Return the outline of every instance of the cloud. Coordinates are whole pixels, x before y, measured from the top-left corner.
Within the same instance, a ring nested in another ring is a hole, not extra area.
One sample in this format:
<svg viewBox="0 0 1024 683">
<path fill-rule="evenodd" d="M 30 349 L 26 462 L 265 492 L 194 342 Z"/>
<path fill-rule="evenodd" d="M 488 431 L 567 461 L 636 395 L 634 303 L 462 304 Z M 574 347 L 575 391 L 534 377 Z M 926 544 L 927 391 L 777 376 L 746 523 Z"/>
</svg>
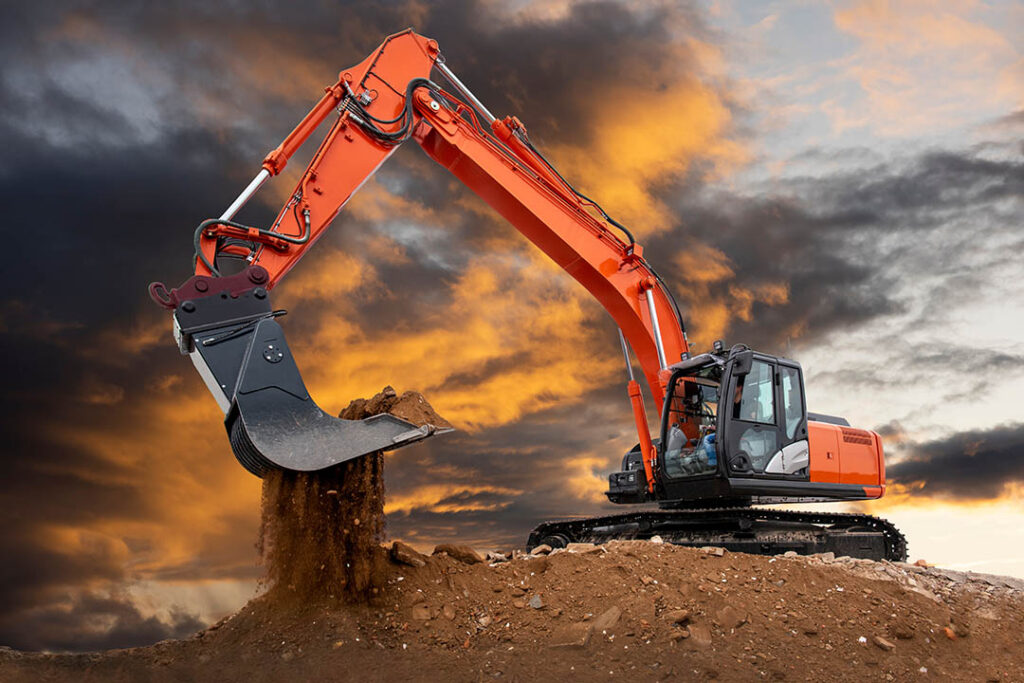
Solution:
<svg viewBox="0 0 1024 683">
<path fill-rule="evenodd" d="M 833 112 L 838 123 L 852 119 L 856 125 L 868 125 L 886 134 L 911 135 L 973 122 L 979 110 L 998 111 L 1020 106 L 1023 93 L 1020 76 L 1022 60 L 1008 31 L 1014 23 L 1010 10 L 990 8 L 970 0 L 954 2 L 890 2 L 883 0 L 860 0 L 839 5 L 834 14 L 836 28 L 860 41 L 858 47 L 839 63 L 844 73 L 857 82 L 866 99 L 851 106 L 838 105 Z"/>
<path fill-rule="evenodd" d="M 0 641 L 9 647 L 30 651 L 93 651 L 149 645 L 160 640 L 185 638 L 204 628 L 204 624 L 189 612 L 174 610 L 166 621 L 155 615 L 144 616 L 128 596 L 108 595 L 87 592 L 76 596 L 67 596 L 58 603 L 35 609 L 0 615 Z"/>
<path fill-rule="evenodd" d="M 963 500 L 989 500 L 998 498 L 1005 494 L 1008 488 L 1024 486 L 1024 424 L 1017 423 L 997 427 L 987 430 L 976 430 L 956 433 L 948 437 L 926 442 L 909 444 L 907 456 L 887 468 L 887 478 L 897 494 L 905 492 L 908 496 Z"/>
<path fill-rule="evenodd" d="M 934 149 L 916 155 L 902 156 L 850 170 L 803 176 L 742 192 L 711 186 L 686 189 L 672 202 L 683 223 L 650 241 L 648 252 L 669 255 L 676 268 L 662 270 L 686 304 L 684 312 L 692 338 L 705 347 L 715 338 L 726 336 L 768 349 L 782 350 L 789 342 L 807 343 L 824 338 L 831 332 L 902 312 L 911 304 L 908 293 L 896 285 L 914 283 L 913 274 L 938 278 L 921 315 L 935 320 L 948 313 L 951 297 L 962 297 L 982 286 L 985 271 L 961 267 L 968 254 L 991 266 L 1014 250 L 1000 242 L 1012 235 L 1024 184 L 1024 165 L 1016 158 L 975 150 Z M 987 239 L 978 240 L 977 231 L 983 226 Z M 950 260 L 950 253 L 958 253 L 961 260 Z"/>
</svg>

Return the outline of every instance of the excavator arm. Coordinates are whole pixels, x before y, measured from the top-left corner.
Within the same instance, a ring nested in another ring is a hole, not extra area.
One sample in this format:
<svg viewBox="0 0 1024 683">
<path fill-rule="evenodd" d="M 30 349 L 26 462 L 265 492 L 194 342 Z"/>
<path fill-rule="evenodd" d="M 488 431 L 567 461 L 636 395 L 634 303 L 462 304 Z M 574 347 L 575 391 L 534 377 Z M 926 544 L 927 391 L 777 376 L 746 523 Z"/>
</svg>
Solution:
<svg viewBox="0 0 1024 683">
<path fill-rule="evenodd" d="M 640 388 L 632 374 L 629 347 L 637 357 L 660 415 L 669 366 L 685 357 L 689 349 L 677 305 L 629 232 L 589 199 L 575 190 L 532 144 L 522 123 L 515 116 L 497 120 L 443 63 L 437 43 L 408 30 L 390 37 L 362 63 L 341 73 L 338 80 L 280 146 L 268 154 L 258 175 L 220 218 L 204 221 L 195 232 L 196 275 L 171 292 L 158 282 L 150 286 L 154 300 L 175 312 L 175 329 L 181 351 L 189 353 L 226 415 L 226 424 L 236 456 L 252 473 L 261 474 L 269 468 L 315 470 L 376 450 L 385 450 L 417 441 L 435 432 L 430 426 L 418 429 L 389 415 L 356 422 L 329 417 L 310 400 L 286 344 L 267 294 L 324 232 L 347 201 L 400 144 L 411 139 L 497 211 L 592 294 L 618 323 L 630 376 L 628 387 L 642 451 L 648 490 L 654 490 L 654 454 Z M 281 172 L 292 155 L 327 118 L 338 115 L 272 226 L 261 229 L 233 222 L 234 215 L 268 178 Z M 454 93 L 447 91 L 429 79 L 434 69 L 447 79 Z M 220 264 L 235 261 L 235 274 L 220 273 Z"/>
</svg>

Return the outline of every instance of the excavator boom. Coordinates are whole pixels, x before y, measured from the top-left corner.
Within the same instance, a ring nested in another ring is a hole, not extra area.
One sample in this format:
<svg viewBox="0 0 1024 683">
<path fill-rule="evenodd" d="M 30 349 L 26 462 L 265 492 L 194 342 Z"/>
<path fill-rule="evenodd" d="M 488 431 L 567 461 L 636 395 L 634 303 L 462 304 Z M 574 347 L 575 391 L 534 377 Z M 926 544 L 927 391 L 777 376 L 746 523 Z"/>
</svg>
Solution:
<svg viewBox="0 0 1024 683">
<path fill-rule="evenodd" d="M 201 223 L 195 235 L 195 276 L 173 291 L 156 282 L 150 289 L 155 300 L 173 311 L 181 351 L 190 355 L 224 412 L 232 445 L 238 459 L 257 475 L 269 467 L 314 470 L 370 452 L 417 441 L 431 434 L 416 434 L 411 425 L 371 417 L 372 423 L 349 424 L 326 415 L 308 396 L 269 301 L 269 292 L 322 235 L 351 196 L 402 143 L 410 139 L 482 198 L 596 297 L 614 318 L 644 371 L 657 410 L 661 410 L 666 367 L 689 351 L 678 307 L 630 234 L 591 200 L 576 191 L 533 146 L 522 123 L 515 117 L 497 120 L 444 64 L 436 42 L 408 30 L 391 36 L 362 63 L 346 70 L 281 145 L 267 155 L 259 173 L 222 216 Z M 281 172 L 294 152 L 334 113 L 339 114 L 272 225 L 265 230 L 233 222 L 234 215 L 270 177 Z M 629 388 L 641 441 L 648 445 L 645 465 L 649 489 L 654 490 L 653 449 L 638 383 Z M 456 92 L 447 92 L 428 78 L 437 69 Z M 243 271 L 228 277 L 218 265 L 233 261 L 244 265 Z"/>
</svg>

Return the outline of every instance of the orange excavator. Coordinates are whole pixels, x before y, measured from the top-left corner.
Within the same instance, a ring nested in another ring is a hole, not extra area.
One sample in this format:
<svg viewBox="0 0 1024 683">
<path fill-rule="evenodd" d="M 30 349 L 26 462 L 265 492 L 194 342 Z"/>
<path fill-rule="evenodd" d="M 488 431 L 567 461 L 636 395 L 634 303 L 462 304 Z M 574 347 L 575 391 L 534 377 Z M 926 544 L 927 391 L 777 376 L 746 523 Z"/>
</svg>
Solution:
<svg viewBox="0 0 1024 683">
<path fill-rule="evenodd" d="M 231 448 L 241 465 L 259 477 L 272 468 L 313 472 L 379 450 L 394 450 L 440 433 L 432 425 L 416 426 L 386 413 L 358 421 L 338 419 L 322 411 L 309 396 L 277 318 L 285 312 L 271 307 L 270 292 L 326 230 L 352 195 L 402 143 L 412 139 L 431 157 L 469 187 L 593 295 L 616 321 L 629 378 L 627 387 L 639 441 L 609 478 L 608 499 L 613 503 L 644 506 L 634 513 L 543 523 L 530 534 L 527 546 L 659 536 L 666 542 L 689 545 L 715 545 L 749 553 L 822 552 L 877 559 L 904 560 L 906 540 L 889 522 L 869 515 L 808 512 L 759 507 L 764 504 L 880 499 L 885 490 L 883 446 L 877 432 L 852 428 L 844 419 L 808 412 L 800 364 L 737 344 L 729 348 L 717 341 L 710 352 L 692 355 L 678 305 L 628 229 L 570 184 L 535 147 L 518 117 L 495 118 L 447 66 L 436 42 L 409 30 L 390 36 L 364 62 L 346 70 L 280 146 L 267 155 L 258 174 L 220 217 L 203 221 L 194 231 L 195 275 L 173 290 L 158 282 L 150 285 L 151 298 L 173 312 L 174 332 L 181 353 L 189 355 L 224 413 Z M 292 155 L 329 116 L 335 121 L 271 226 L 253 227 L 233 220 L 239 210 L 270 177 L 280 173 Z M 640 385 L 633 373 L 634 355 L 650 389 L 659 420 L 657 435 L 652 435 Z M 435 70 L 446 81 L 446 88 L 430 79 Z"/>
</svg>

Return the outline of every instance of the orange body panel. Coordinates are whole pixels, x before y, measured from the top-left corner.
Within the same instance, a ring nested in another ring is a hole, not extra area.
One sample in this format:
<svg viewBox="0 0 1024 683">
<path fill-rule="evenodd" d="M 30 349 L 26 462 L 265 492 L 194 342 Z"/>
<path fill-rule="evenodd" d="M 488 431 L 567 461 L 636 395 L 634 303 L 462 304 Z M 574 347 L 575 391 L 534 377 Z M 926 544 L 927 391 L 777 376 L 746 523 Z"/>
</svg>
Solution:
<svg viewBox="0 0 1024 683">
<path fill-rule="evenodd" d="M 812 482 L 864 485 L 866 497 L 877 498 L 883 496 L 885 480 L 884 457 L 881 439 L 875 432 L 820 422 L 808 421 L 808 434 L 810 449 L 810 478 Z"/>
<path fill-rule="evenodd" d="M 808 421 L 808 432 L 810 468 L 810 481 L 818 483 L 840 483 L 839 456 L 839 437 L 838 428 L 834 425 L 812 421 Z"/>
</svg>

